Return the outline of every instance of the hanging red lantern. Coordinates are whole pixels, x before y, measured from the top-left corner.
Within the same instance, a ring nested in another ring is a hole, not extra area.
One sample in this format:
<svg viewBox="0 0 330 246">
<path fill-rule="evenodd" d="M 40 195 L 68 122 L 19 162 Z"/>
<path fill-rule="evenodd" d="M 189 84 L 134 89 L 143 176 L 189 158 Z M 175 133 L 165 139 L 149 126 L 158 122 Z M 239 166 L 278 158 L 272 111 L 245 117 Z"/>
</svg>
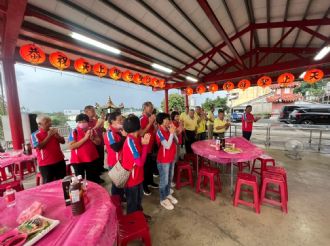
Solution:
<svg viewBox="0 0 330 246">
<path fill-rule="evenodd" d="M 141 84 L 142 82 L 143 76 L 141 74 L 137 73 L 135 73 L 133 77 L 133 81 L 137 84 Z"/>
<path fill-rule="evenodd" d="M 159 85 L 159 80 L 156 78 L 152 78 L 151 81 L 151 85 L 154 87 L 158 87 Z"/>
<path fill-rule="evenodd" d="M 91 66 L 88 61 L 83 58 L 81 58 L 77 59 L 74 63 L 74 67 L 76 70 L 77 71 L 83 74 L 89 73 L 91 70 Z"/>
<path fill-rule="evenodd" d="M 192 88 L 188 87 L 187 87 L 185 91 L 188 96 L 192 95 L 194 91 L 193 90 Z"/>
<path fill-rule="evenodd" d="M 51 64 L 52 65 L 60 70 L 63 70 L 69 67 L 70 65 L 70 61 L 69 59 L 64 53 L 60 52 L 54 52 L 49 55 L 49 61 Z"/>
<path fill-rule="evenodd" d="M 295 77 L 294 76 L 292 73 L 284 73 L 280 75 L 277 80 L 278 84 L 280 84 L 282 86 L 286 86 L 294 82 Z"/>
<path fill-rule="evenodd" d="M 147 86 L 150 85 L 151 81 L 151 78 L 148 76 L 144 76 L 142 80 L 142 83 Z"/>
<path fill-rule="evenodd" d="M 322 70 L 318 69 L 311 69 L 307 71 L 306 72 L 303 79 L 304 79 L 305 82 L 312 84 L 317 82 L 321 80 L 324 76 L 324 72 Z"/>
<path fill-rule="evenodd" d="M 101 63 L 98 63 L 93 66 L 93 70 L 94 74 L 98 76 L 99 77 L 104 77 L 107 73 L 108 69 L 105 65 Z"/>
<path fill-rule="evenodd" d="M 166 84 L 165 80 L 159 80 L 159 86 L 160 88 L 164 88 L 166 85 Z"/>
<path fill-rule="evenodd" d="M 245 79 L 241 80 L 240 80 L 237 86 L 237 88 L 244 90 L 250 87 L 251 86 L 251 82 L 249 80 Z"/>
<path fill-rule="evenodd" d="M 213 83 L 214 84 L 209 85 L 209 91 L 213 93 L 217 91 L 219 90 L 217 89 L 219 89 L 217 84 Z"/>
<path fill-rule="evenodd" d="M 33 44 L 29 44 L 21 46 L 20 51 L 20 56 L 26 61 L 33 64 L 40 64 L 44 62 L 46 58 L 46 56 L 44 52 L 38 47 Z"/>
<path fill-rule="evenodd" d="M 270 86 L 272 83 L 272 79 L 268 76 L 262 76 L 262 77 L 258 79 L 257 84 L 259 86 L 263 88 Z"/>
<path fill-rule="evenodd" d="M 201 85 L 197 87 L 196 90 L 197 93 L 200 94 L 204 93 L 206 90 L 205 86 Z"/>
<path fill-rule="evenodd" d="M 112 67 L 109 72 L 109 76 L 113 79 L 115 80 L 119 80 L 121 78 L 122 74 L 121 70 L 120 70 L 116 67 Z"/>
<path fill-rule="evenodd" d="M 230 91 L 234 89 L 235 87 L 234 83 L 230 81 L 228 81 L 224 83 L 223 86 L 223 90 Z"/>
<path fill-rule="evenodd" d="M 131 71 L 127 70 L 124 72 L 123 71 L 122 78 L 123 80 L 127 82 L 131 82 L 133 79 L 133 73 Z"/>
</svg>

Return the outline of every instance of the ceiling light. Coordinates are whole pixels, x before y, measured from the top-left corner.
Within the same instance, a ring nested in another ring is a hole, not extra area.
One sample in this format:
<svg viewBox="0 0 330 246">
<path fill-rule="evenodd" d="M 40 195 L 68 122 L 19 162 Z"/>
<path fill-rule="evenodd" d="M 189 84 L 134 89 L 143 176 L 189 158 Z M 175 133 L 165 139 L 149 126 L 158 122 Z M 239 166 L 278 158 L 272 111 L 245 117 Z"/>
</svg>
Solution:
<svg viewBox="0 0 330 246">
<path fill-rule="evenodd" d="M 324 58 L 329 52 L 330 50 L 330 46 L 324 46 L 326 47 L 322 48 L 314 58 L 314 60 L 320 60 Z"/>
<path fill-rule="evenodd" d="M 303 79 L 306 73 L 306 71 L 302 73 L 301 73 L 299 77 L 299 78 Z"/>
<path fill-rule="evenodd" d="M 98 41 L 85 36 L 74 32 L 73 32 L 69 35 L 73 38 L 86 43 L 94 46 L 108 51 L 116 54 L 120 54 L 121 52 L 120 50 L 105 44 Z"/>
<path fill-rule="evenodd" d="M 193 82 L 197 82 L 198 80 L 195 78 L 188 76 L 186 76 L 186 79 Z"/>
<path fill-rule="evenodd" d="M 153 62 L 152 67 L 153 67 L 159 70 L 163 71 L 167 73 L 172 73 L 173 71 L 173 70 L 158 64 L 154 63 Z"/>
</svg>

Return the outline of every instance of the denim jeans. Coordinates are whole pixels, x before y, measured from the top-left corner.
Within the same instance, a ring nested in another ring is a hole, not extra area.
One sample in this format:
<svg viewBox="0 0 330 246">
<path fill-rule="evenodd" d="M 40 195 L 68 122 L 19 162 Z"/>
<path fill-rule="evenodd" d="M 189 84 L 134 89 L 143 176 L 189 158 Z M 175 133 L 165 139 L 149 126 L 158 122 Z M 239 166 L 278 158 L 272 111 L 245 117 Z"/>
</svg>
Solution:
<svg viewBox="0 0 330 246">
<path fill-rule="evenodd" d="M 119 195 L 121 198 L 122 199 L 124 195 L 124 190 L 125 189 L 116 187 L 114 183 L 112 183 L 111 190 L 111 195 Z M 114 167 L 110 167 L 109 165 L 109 171 Z"/>
<path fill-rule="evenodd" d="M 172 170 L 175 162 L 174 161 L 171 163 L 158 163 L 157 166 L 159 171 L 160 179 L 159 190 L 160 188 L 160 201 L 162 201 L 166 199 L 169 194 L 170 196 L 170 188 L 172 176 Z"/>
<path fill-rule="evenodd" d="M 143 187 L 142 183 L 132 187 L 126 187 L 125 190 L 125 194 L 127 202 L 127 214 L 129 214 L 138 211 L 143 211 L 142 204 L 143 191 Z"/>
</svg>

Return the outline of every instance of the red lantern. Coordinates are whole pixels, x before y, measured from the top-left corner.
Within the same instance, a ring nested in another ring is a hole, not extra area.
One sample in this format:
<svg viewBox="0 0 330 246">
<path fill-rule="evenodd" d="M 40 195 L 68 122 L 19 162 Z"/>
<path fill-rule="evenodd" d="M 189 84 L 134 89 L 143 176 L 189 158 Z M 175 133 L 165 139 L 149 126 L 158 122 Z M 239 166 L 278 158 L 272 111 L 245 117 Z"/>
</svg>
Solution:
<svg viewBox="0 0 330 246">
<path fill-rule="evenodd" d="M 235 87 L 234 83 L 230 81 L 228 81 L 224 83 L 223 86 L 223 90 L 225 90 L 230 91 L 234 89 Z"/>
<path fill-rule="evenodd" d="M 262 77 L 258 79 L 257 84 L 259 86 L 263 88 L 264 88 L 271 85 L 272 81 L 272 79 L 268 76 L 262 76 Z"/>
<path fill-rule="evenodd" d="M 70 61 L 68 57 L 64 54 L 60 52 L 54 52 L 49 55 L 49 60 L 52 65 L 60 70 L 63 70 L 69 67 L 70 65 Z"/>
<path fill-rule="evenodd" d="M 116 67 L 112 67 L 109 72 L 109 76 L 113 79 L 115 80 L 119 80 L 121 78 L 122 74 L 121 70 L 120 70 Z"/>
<path fill-rule="evenodd" d="M 159 80 L 156 78 L 152 78 L 151 81 L 151 85 L 154 87 L 158 87 L 159 85 Z"/>
<path fill-rule="evenodd" d="M 165 80 L 159 80 L 159 86 L 160 88 L 164 88 L 166 85 L 166 84 Z"/>
<path fill-rule="evenodd" d="M 147 86 L 150 85 L 151 81 L 151 78 L 148 76 L 144 76 L 142 80 L 142 83 Z"/>
<path fill-rule="evenodd" d="M 88 61 L 83 58 L 81 58 L 77 59 L 74 63 L 74 67 L 76 70 L 77 71 L 83 74 L 89 73 L 91 70 L 91 66 Z"/>
<path fill-rule="evenodd" d="M 217 84 L 214 83 L 209 86 L 209 91 L 213 93 L 217 91 L 219 90 L 217 89 L 219 89 Z"/>
<path fill-rule="evenodd" d="M 107 73 L 108 69 L 105 65 L 101 63 L 98 63 L 93 66 L 93 70 L 94 74 L 98 76 L 99 77 L 104 77 Z"/>
<path fill-rule="evenodd" d="M 197 87 L 196 90 L 197 93 L 200 94 L 204 93 L 206 90 L 205 86 L 201 85 Z"/>
<path fill-rule="evenodd" d="M 44 62 L 46 58 L 46 56 L 44 52 L 38 47 L 33 44 L 29 44 L 21 46 L 20 51 L 20 56 L 26 61 L 33 64 L 40 64 Z"/>
<path fill-rule="evenodd" d="M 142 82 L 143 76 L 141 74 L 137 73 L 135 75 L 134 73 L 133 80 L 136 84 L 141 84 Z"/>
<path fill-rule="evenodd" d="M 282 86 L 286 86 L 294 82 L 295 77 L 294 76 L 292 73 L 284 73 L 280 75 L 277 80 L 278 81 L 278 85 L 279 84 Z"/>
<path fill-rule="evenodd" d="M 317 82 L 321 80 L 324 76 L 324 72 L 322 70 L 318 69 L 311 69 L 307 71 L 306 72 L 306 73 L 303 78 L 305 82 L 312 84 Z"/>
<path fill-rule="evenodd" d="M 251 86 L 251 82 L 249 80 L 245 79 L 241 80 L 240 80 L 237 86 L 238 88 L 244 90 L 250 87 Z"/>
<path fill-rule="evenodd" d="M 189 96 L 192 95 L 194 91 L 193 90 L 192 88 L 188 87 L 187 87 L 185 91 L 187 92 L 185 93 Z"/>
<path fill-rule="evenodd" d="M 122 74 L 122 76 L 123 80 L 127 82 L 131 82 L 133 79 L 133 73 L 131 71 L 127 70 Z"/>
</svg>

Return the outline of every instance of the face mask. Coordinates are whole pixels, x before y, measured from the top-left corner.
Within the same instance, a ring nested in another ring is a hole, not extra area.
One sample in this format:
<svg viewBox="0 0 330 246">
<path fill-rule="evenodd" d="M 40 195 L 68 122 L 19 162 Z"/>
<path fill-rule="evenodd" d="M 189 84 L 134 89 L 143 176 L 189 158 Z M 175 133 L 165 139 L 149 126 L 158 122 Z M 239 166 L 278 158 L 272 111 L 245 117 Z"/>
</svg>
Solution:
<svg viewBox="0 0 330 246">
<path fill-rule="evenodd" d="M 88 128 L 88 123 L 79 123 L 78 122 L 77 127 L 81 129 L 85 129 Z"/>
</svg>

